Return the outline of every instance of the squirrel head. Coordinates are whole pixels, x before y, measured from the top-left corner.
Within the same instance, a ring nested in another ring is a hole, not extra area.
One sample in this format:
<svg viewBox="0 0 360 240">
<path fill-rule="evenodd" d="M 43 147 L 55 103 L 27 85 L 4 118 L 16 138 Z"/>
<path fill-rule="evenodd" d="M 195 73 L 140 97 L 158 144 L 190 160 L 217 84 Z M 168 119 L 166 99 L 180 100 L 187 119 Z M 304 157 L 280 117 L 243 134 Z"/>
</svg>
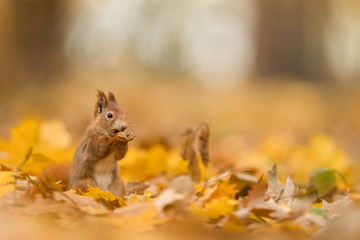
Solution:
<svg viewBox="0 0 360 240">
<path fill-rule="evenodd" d="M 103 91 L 99 90 L 97 92 L 97 99 L 95 105 L 94 113 L 93 118 L 93 123 L 95 123 L 96 129 L 101 133 L 109 137 L 116 137 L 117 133 L 125 131 L 127 127 L 127 119 L 126 115 L 123 111 L 118 105 L 115 98 L 114 94 L 111 92 L 109 92 L 107 98 Z"/>
</svg>

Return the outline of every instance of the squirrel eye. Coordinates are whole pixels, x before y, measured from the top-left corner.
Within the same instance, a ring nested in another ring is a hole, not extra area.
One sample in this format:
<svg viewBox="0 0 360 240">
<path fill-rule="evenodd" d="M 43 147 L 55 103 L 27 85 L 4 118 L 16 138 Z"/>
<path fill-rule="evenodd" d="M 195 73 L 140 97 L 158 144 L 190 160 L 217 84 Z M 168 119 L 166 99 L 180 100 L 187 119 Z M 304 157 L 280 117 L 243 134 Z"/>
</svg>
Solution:
<svg viewBox="0 0 360 240">
<path fill-rule="evenodd" d="M 107 118 L 112 118 L 113 116 L 113 114 L 111 113 L 107 113 Z"/>
</svg>

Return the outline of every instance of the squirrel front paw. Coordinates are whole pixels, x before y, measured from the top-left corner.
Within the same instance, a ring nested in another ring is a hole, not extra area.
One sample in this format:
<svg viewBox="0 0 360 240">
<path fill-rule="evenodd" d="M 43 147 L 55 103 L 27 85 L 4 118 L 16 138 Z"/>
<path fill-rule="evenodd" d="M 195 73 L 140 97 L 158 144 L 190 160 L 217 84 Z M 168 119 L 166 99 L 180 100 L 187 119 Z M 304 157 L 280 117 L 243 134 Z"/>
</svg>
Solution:
<svg viewBox="0 0 360 240">
<path fill-rule="evenodd" d="M 125 133 L 126 132 L 121 132 L 117 133 L 117 136 L 120 141 L 124 142 L 128 142 L 134 139 L 136 135 L 135 134 L 133 131 L 130 130 L 128 131 Z"/>
<path fill-rule="evenodd" d="M 129 130 L 126 134 L 126 135 L 128 139 L 128 141 L 130 141 L 134 139 L 136 135 L 133 131 Z"/>
</svg>

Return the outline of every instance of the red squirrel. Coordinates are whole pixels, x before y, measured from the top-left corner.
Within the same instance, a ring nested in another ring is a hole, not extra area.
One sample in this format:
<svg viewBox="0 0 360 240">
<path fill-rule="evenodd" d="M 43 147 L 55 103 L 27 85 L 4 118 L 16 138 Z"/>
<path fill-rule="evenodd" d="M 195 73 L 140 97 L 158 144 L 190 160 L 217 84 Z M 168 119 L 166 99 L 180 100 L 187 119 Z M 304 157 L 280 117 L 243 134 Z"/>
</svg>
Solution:
<svg viewBox="0 0 360 240">
<path fill-rule="evenodd" d="M 125 192 L 125 187 L 123 182 L 119 175 L 119 171 L 117 161 L 122 159 L 126 154 L 128 147 L 128 142 L 134 139 L 135 134 L 127 128 L 127 119 L 126 115 L 118 105 L 113 93 L 109 92 L 107 98 L 103 91 L 98 90 L 97 98 L 92 119 L 89 124 L 75 153 L 69 175 L 69 188 L 77 187 L 82 191 L 86 191 L 89 186 L 98 187 L 103 191 L 109 191 L 115 195 L 120 196 L 124 196 Z"/>
</svg>

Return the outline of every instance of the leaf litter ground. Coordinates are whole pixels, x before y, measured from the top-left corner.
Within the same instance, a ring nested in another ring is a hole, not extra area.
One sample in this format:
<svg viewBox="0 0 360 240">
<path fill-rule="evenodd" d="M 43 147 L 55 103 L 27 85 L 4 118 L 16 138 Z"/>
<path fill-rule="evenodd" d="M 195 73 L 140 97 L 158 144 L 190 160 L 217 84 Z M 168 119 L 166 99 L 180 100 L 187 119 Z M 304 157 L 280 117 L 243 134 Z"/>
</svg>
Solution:
<svg viewBox="0 0 360 240">
<path fill-rule="evenodd" d="M 61 122 L 42 122 L 31 119 L 12 129 L 10 140 L 0 140 L 0 193 L 1 197 L 0 226 L 3 239 L 17 238 L 40 239 L 47 234 L 51 234 L 56 239 L 96 239 L 102 236 L 110 239 L 127 238 L 131 239 L 144 238 L 148 239 L 175 238 L 187 238 L 207 239 L 249 237 L 260 239 L 270 237 L 284 238 L 293 237 L 304 239 L 311 237 L 327 238 L 348 234 L 348 237 L 355 237 L 357 229 L 345 230 L 360 218 L 357 208 L 358 194 L 348 191 L 351 186 L 337 169 L 317 169 L 309 173 L 309 184 L 295 184 L 291 176 L 279 176 L 278 169 L 276 164 L 264 174 L 261 170 L 253 167 L 246 169 L 230 168 L 222 173 L 210 160 L 208 148 L 209 128 L 207 124 L 201 124 L 196 130 L 188 129 L 183 135 L 184 143 L 181 150 L 168 149 L 161 145 L 154 145 L 147 149 L 131 148 L 125 159 L 119 162 L 122 177 L 127 181 L 127 195 L 121 198 L 108 192 L 102 192 L 99 188 L 91 187 L 84 193 L 76 189 L 63 191 L 62 183 L 49 180 L 45 181 L 39 177 L 45 169 L 56 164 L 65 164 L 71 160 L 74 148 L 70 143 L 70 137 Z M 315 155 L 314 150 L 310 145 L 309 149 L 297 150 L 296 156 L 306 155 L 310 152 Z M 334 159 L 334 155 L 329 153 L 329 160 Z M 335 234 L 331 234 L 335 229 L 340 229 Z M 342 227 L 347 222 L 347 228 Z"/>
</svg>

